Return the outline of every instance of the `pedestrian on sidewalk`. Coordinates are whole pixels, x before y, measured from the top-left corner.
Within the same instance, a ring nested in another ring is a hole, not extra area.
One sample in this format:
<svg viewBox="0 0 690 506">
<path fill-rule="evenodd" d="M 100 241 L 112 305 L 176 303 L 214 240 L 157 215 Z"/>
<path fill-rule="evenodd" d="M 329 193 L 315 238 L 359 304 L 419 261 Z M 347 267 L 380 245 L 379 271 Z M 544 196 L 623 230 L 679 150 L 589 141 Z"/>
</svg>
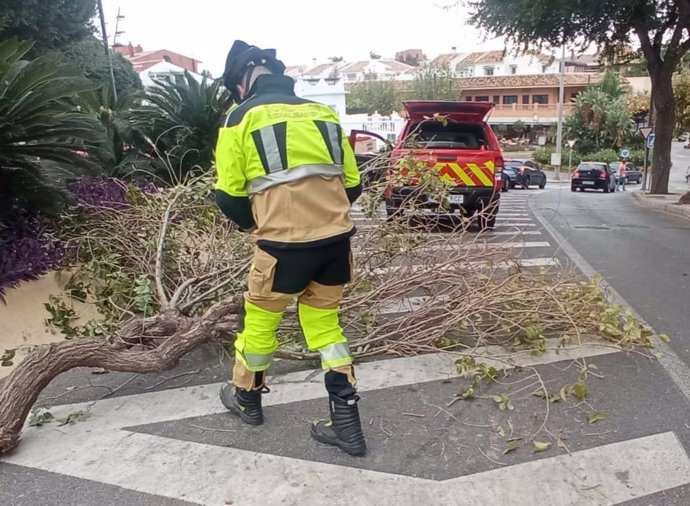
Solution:
<svg viewBox="0 0 690 506">
<path fill-rule="evenodd" d="M 345 284 L 350 281 L 352 273 L 351 237 L 356 231 L 349 213 L 351 205 L 361 194 L 362 188 L 354 154 L 341 126 L 336 112 L 327 106 L 297 97 L 294 92 L 294 81 L 283 73 L 285 68 L 273 49 L 262 49 L 237 40 L 229 51 L 223 79 L 235 102 L 219 132 L 216 154 L 217 173 L 216 198 L 221 211 L 244 231 L 252 233 L 257 246 L 249 273 L 242 315 L 235 344 L 235 362 L 231 381 L 221 388 L 220 397 L 224 405 L 248 424 L 259 425 L 263 423 L 261 395 L 267 393 L 266 374 L 278 345 L 276 332 L 288 304 L 297 297 L 298 318 L 309 348 L 319 352 L 329 398 L 330 420 L 313 422 L 311 435 L 320 442 L 337 446 L 353 456 L 367 452 L 357 405 L 356 380 L 348 343 L 339 322 L 339 308 Z"/>
<path fill-rule="evenodd" d="M 620 187 L 622 187 L 622 191 L 626 191 L 627 175 L 627 163 L 625 159 L 621 158 L 618 170 L 618 178 L 617 178 L 615 190 L 618 191 Z"/>
</svg>

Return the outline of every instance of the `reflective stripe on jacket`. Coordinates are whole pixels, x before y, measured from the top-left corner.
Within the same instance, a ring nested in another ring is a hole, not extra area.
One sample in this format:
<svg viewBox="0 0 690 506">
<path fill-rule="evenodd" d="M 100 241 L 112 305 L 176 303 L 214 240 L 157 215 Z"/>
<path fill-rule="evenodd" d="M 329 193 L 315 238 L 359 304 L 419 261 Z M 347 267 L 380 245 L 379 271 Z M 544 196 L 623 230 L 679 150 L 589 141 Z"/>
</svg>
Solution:
<svg viewBox="0 0 690 506">
<path fill-rule="evenodd" d="M 361 189 L 360 177 L 353 151 L 344 135 L 336 112 L 327 106 L 296 97 L 292 78 L 281 75 L 262 75 L 257 78 L 249 99 L 233 109 L 220 130 L 216 150 L 217 181 L 216 192 L 219 204 L 225 213 L 244 229 L 256 225 L 255 235 L 258 242 L 286 247 L 319 245 L 349 236 L 355 231 L 349 213 L 351 197 L 355 189 Z"/>
</svg>

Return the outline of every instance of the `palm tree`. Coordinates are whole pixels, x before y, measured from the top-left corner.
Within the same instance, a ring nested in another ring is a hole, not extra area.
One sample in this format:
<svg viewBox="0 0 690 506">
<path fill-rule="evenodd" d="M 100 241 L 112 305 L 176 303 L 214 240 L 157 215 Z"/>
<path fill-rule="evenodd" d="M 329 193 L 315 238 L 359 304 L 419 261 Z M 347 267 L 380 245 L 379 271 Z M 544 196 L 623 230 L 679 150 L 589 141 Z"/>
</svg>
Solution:
<svg viewBox="0 0 690 506">
<path fill-rule="evenodd" d="M 75 69 L 61 66 L 48 56 L 29 61 L 23 59 L 32 48 L 32 43 L 11 39 L 0 43 L 0 186 L 3 190 L 3 198 L 0 202 L 0 220 L 15 210 L 56 212 L 60 199 L 62 182 L 88 172 L 97 172 L 97 167 L 86 154 L 90 143 L 100 143 L 103 134 L 98 121 L 79 109 L 74 99 L 78 94 L 94 89 L 97 85 L 79 75 Z"/>
<path fill-rule="evenodd" d="M 150 165 L 149 161 L 140 156 L 136 146 L 136 135 L 131 126 L 129 120 L 132 110 L 140 105 L 144 94 L 139 92 L 123 93 L 118 93 L 118 100 L 114 101 L 110 86 L 106 84 L 99 89 L 82 95 L 81 107 L 99 120 L 104 130 L 103 142 L 91 149 L 90 153 L 98 162 L 106 176 L 113 177 L 122 177 L 131 175 L 143 167 Z"/>
<path fill-rule="evenodd" d="M 170 182 L 175 182 L 206 171 L 211 168 L 218 131 L 231 104 L 229 93 L 222 86 L 220 80 L 211 80 L 205 76 L 200 82 L 186 71 L 182 78 L 173 82 L 161 81 L 148 89 L 143 104 L 133 109 L 130 118 L 130 125 L 138 134 L 140 146 L 157 166 L 157 174 Z"/>
</svg>

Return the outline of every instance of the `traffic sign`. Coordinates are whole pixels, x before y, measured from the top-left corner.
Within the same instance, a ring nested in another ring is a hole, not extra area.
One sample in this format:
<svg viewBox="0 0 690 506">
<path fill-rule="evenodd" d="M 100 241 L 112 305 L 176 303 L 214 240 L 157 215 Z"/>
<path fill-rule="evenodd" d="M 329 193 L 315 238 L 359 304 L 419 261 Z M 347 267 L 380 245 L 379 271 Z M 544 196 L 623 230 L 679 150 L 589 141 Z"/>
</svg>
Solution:
<svg viewBox="0 0 690 506">
<path fill-rule="evenodd" d="M 629 158 L 630 156 L 630 152 L 628 149 L 625 149 L 621 150 L 620 156 L 625 159 Z"/>
<path fill-rule="evenodd" d="M 568 146 L 572 149 L 577 141 L 578 140 L 568 140 L 567 142 Z"/>
<path fill-rule="evenodd" d="M 653 149 L 654 147 L 655 135 L 654 133 L 650 133 L 646 138 L 647 142 L 647 148 L 649 149 Z"/>
<path fill-rule="evenodd" d="M 653 127 L 643 127 L 639 129 L 640 134 L 642 135 L 645 140 L 649 137 L 652 133 L 654 129 Z"/>
</svg>

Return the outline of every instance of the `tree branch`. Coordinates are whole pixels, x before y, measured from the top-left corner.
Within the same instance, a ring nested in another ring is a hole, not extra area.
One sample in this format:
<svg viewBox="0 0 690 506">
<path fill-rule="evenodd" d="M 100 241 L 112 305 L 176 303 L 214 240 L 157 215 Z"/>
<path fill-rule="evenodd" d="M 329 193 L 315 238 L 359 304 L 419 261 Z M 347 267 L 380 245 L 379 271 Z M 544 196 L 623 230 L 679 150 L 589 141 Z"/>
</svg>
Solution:
<svg viewBox="0 0 690 506">
<path fill-rule="evenodd" d="M 155 269 L 155 278 L 159 302 L 162 308 L 166 309 L 171 307 L 168 301 L 163 282 L 163 270 L 164 248 L 165 241 L 169 224 L 170 214 L 173 207 L 181 193 L 177 193 L 169 203 L 163 216 L 157 249 Z"/>
<path fill-rule="evenodd" d="M 235 274 L 224 281 L 212 287 L 208 290 L 195 298 L 180 308 L 180 310 L 183 314 L 188 312 L 195 305 L 205 300 L 214 293 L 223 288 L 232 282 L 237 280 L 240 274 L 246 271 L 251 264 L 251 260 L 246 262 L 237 269 Z M 225 272 L 229 271 L 231 269 L 227 269 Z"/>
</svg>

